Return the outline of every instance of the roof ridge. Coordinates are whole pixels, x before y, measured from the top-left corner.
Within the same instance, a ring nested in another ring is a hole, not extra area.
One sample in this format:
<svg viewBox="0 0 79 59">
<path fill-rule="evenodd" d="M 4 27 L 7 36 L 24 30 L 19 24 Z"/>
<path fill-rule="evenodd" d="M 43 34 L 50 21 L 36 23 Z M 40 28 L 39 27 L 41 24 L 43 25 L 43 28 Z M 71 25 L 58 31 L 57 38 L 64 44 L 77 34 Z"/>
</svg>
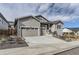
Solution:
<svg viewBox="0 0 79 59">
<path fill-rule="evenodd" d="M 40 20 L 39 18 L 37 17 L 42 17 L 43 19 L 40 19 L 43 20 L 44 19 L 45 20 L 48 22 L 50 21 L 48 20 L 43 16 L 41 15 L 36 15 L 38 16 L 34 16 Z"/>
<path fill-rule="evenodd" d="M 0 11 L 0 17 L 8 23 L 8 25 L 10 25 L 8 21 L 6 19 Z"/>
<path fill-rule="evenodd" d="M 33 15 L 30 15 L 26 16 L 22 16 L 15 18 L 18 19 L 30 17 L 34 16 Z"/>
</svg>

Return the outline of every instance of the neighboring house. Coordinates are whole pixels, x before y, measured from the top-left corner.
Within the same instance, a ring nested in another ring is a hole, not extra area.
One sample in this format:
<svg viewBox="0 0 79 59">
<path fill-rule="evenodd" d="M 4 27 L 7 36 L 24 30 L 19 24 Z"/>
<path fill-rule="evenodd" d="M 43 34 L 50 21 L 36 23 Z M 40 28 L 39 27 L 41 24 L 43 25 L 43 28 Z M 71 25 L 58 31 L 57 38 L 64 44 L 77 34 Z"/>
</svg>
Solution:
<svg viewBox="0 0 79 59">
<path fill-rule="evenodd" d="M 8 30 L 8 27 L 11 25 L 9 23 L 1 13 L 0 14 L 0 30 Z"/>
<path fill-rule="evenodd" d="M 14 21 L 8 21 L 12 29 L 13 27 L 14 29 Z"/>
<path fill-rule="evenodd" d="M 74 34 L 79 36 L 79 28 L 67 28 L 73 31 L 71 32 L 74 32 Z"/>
<path fill-rule="evenodd" d="M 10 27 L 10 24 L 9 23 L 1 13 L 0 14 L 0 32 L 1 36 L 3 34 L 8 34 L 8 27 Z"/>
<path fill-rule="evenodd" d="M 40 36 L 48 34 L 51 34 L 55 32 L 59 35 L 60 33 L 61 35 L 61 31 L 63 27 L 63 22 L 62 22 L 58 20 L 59 21 L 55 21 L 51 22 L 53 21 L 48 21 L 47 19 L 40 15 L 36 16 L 30 16 L 18 18 L 15 20 L 14 26 L 17 32 L 17 36 L 27 36 L 25 37 L 30 36 Z"/>
<path fill-rule="evenodd" d="M 16 34 L 15 31 L 16 33 L 14 26 L 14 22 L 12 21 L 8 21 L 10 25 L 9 30 L 9 35 L 16 35 Z"/>
</svg>

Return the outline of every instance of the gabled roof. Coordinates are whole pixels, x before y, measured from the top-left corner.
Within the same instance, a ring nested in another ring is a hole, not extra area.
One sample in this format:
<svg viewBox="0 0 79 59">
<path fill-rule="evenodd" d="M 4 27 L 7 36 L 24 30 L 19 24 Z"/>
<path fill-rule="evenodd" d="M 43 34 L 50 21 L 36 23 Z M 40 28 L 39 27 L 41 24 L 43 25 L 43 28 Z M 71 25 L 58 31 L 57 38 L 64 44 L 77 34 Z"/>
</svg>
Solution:
<svg viewBox="0 0 79 59">
<path fill-rule="evenodd" d="M 73 31 L 67 28 L 64 28 L 62 32 L 66 32 L 71 33 Z"/>
<path fill-rule="evenodd" d="M 14 26 L 16 25 L 18 20 L 22 20 L 28 18 L 33 18 L 37 21 L 41 23 L 42 22 L 48 22 L 48 20 L 42 16 L 40 15 L 36 16 L 28 16 L 22 17 L 15 19 Z"/>
<path fill-rule="evenodd" d="M 34 16 L 30 15 L 32 16 L 27 16 L 18 18 L 15 20 L 22 20 L 28 18 L 33 18 L 39 22 L 48 22 L 48 20 L 41 15 Z"/>
<path fill-rule="evenodd" d="M 39 22 L 40 22 L 36 17 L 32 16 L 26 16 L 24 17 L 16 18 L 14 24 L 15 27 L 16 25 L 18 20 L 22 20 L 28 18 L 32 18 Z"/>
<path fill-rule="evenodd" d="M 16 26 L 18 20 L 22 20 L 28 18 L 32 18 L 41 23 L 50 24 L 48 23 L 52 24 L 56 24 L 61 23 L 63 24 L 63 22 L 59 20 L 53 21 L 48 21 L 47 19 L 40 15 L 36 15 L 38 16 L 28 16 L 15 19 L 14 26 Z"/>
<path fill-rule="evenodd" d="M 54 21 L 49 21 L 52 22 L 53 24 L 57 24 L 60 23 L 64 24 L 61 20 L 58 20 Z"/>
<path fill-rule="evenodd" d="M 46 18 L 40 15 L 36 16 L 35 17 L 41 22 L 49 22 Z"/>
<path fill-rule="evenodd" d="M 60 20 L 55 20 L 57 21 L 53 21 L 43 22 L 41 23 L 50 24 L 56 24 L 60 23 L 65 24 Z"/>
<path fill-rule="evenodd" d="M 16 18 L 16 20 L 23 20 L 24 19 L 34 17 L 31 15 L 29 16 L 27 16 Z"/>
<path fill-rule="evenodd" d="M 3 13 L 0 13 L 0 17 L 10 26 L 9 22 L 8 22 L 2 14 Z"/>
</svg>

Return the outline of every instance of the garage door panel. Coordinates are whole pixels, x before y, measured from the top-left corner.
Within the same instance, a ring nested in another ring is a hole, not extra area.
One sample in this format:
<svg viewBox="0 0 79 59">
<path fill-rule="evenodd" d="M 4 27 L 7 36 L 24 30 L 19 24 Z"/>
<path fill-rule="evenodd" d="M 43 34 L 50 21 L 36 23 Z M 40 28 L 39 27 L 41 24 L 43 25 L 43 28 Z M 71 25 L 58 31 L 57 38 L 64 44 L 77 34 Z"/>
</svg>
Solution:
<svg viewBox="0 0 79 59">
<path fill-rule="evenodd" d="M 30 29 L 22 29 L 22 36 L 26 36 L 24 37 L 31 36 L 38 36 L 38 29 L 32 29 L 28 28 Z"/>
</svg>

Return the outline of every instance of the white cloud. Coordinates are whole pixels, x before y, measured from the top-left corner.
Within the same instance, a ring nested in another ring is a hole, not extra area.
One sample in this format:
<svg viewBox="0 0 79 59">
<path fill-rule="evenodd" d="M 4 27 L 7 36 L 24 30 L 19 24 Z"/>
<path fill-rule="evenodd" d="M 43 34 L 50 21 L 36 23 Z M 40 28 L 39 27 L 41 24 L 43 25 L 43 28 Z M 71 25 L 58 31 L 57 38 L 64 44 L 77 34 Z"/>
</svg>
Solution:
<svg viewBox="0 0 79 59">
<path fill-rule="evenodd" d="M 71 22 L 69 21 L 73 22 L 77 20 L 79 20 L 79 16 L 72 16 L 74 15 L 68 16 L 59 15 L 55 16 L 47 16 L 49 17 L 45 16 L 45 17 L 51 21 L 58 20 L 64 21 L 67 22 Z"/>
<path fill-rule="evenodd" d="M 69 18 L 70 20 L 70 16 L 64 16 L 61 15 L 52 17 L 54 19 L 52 20 L 57 20 L 68 21 Z"/>
<path fill-rule="evenodd" d="M 53 7 L 53 4 L 46 4 L 42 3 L 44 4 L 0 4 L 0 12 L 2 12 L 4 16 L 5 16 L 7 20 L 14 20 L 15 18 L 29 15 L 36 15 L 40 14 L 45 16 L 47 19 L 52 20 L 58 20 L 56 19 L 60 20 L 65 21 L 70 21 L 76 19 L 74 18 L 79 18 L 79 4 L 64 4 L 66 3 L 62 4 L 55 4 Z"/>
<path fill-rule="evenodd" d="M 38 10 L 38 12 L 43 12 L 47 10 L 50 4 L 40 4 Z"/>
<path fill-rule="evenodd" d="M 68 21 L 72 20 L 71 17 L 72 16 L 65 16 L 60 15 L 56 16 L 48 16 L 47 20 L 48 19 L 52 21 L 57 20 Z"/>
</svg>

